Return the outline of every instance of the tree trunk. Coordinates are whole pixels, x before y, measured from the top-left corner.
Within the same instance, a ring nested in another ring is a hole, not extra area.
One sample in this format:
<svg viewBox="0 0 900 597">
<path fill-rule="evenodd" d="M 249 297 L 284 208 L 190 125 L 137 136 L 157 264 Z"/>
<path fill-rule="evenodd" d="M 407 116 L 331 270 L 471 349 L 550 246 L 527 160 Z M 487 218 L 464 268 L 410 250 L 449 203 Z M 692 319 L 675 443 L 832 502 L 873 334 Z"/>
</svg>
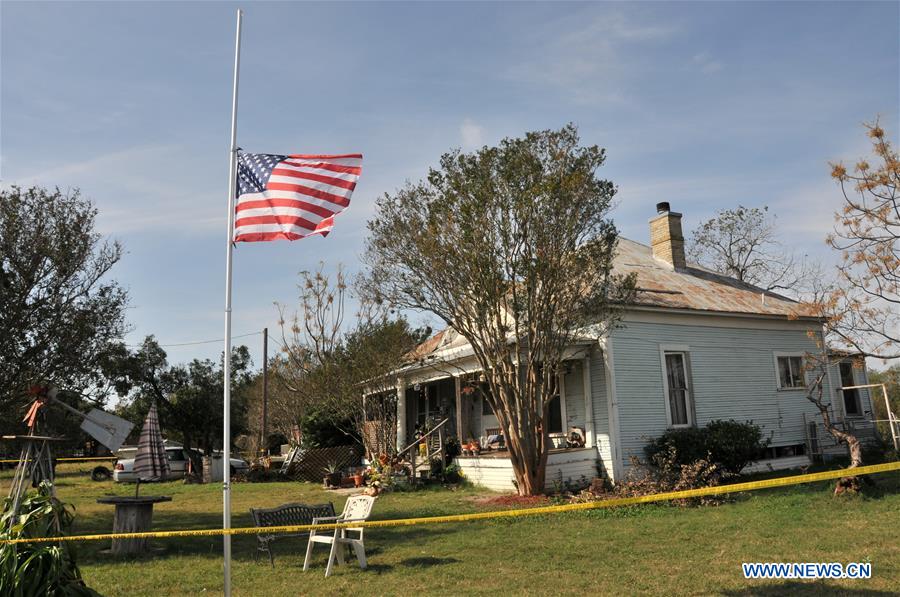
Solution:
<svg viewBox="0 0 900 597">
<path fill-rule="evenodd" d="M 511 463 L 516 481 L 517 491 L 520 496 L 533 496 L 543 493 L 545 484 L 547 456 L 547 437 L 542 430 L 534 432 L 535 437 L 542 438 L 536 445 L 522 440 L 524 439 L 502 419 L 500 422 L 505 432 Z"/>
<path fill-rule="evenodd" d="M 863 462 L 861 443 L 855 435 L 839 429 L 832 422 L 827 405 L 822 402 L 823 389 L 822 384 L 824 376 L 824 372 L 815 381 L 807 397 L 818 409 L 822 416 L 824 428 L 839 442 L 847 445 L 850 455 L 850 463 L 848 470 L 861 466 Z M 856 492 L 860 489 L 860 477 L 850 476 L 839 479 L 835 486 L 834 495 L 839 495 L 845 491 Z M 874 483 L 871 479 L 864 477 L 865 481 L 870 484 Z"/>
</svg>

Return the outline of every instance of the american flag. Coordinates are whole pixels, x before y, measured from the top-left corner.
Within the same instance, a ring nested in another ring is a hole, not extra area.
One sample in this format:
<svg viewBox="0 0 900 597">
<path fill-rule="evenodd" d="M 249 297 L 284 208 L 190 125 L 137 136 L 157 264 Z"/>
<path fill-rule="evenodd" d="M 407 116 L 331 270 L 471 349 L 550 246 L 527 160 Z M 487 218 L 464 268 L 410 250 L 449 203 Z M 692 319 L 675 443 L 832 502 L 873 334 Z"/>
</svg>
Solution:
<svg viewBox="0 0 900 597">
<path fill-rule="evenodd" d="M 234 233 L 234 242 L 255 242 L 282 239 L 295 240 L 315 234 L 327 235 L 333 227 L 333 218 L 349 206 L 351 195 L 361 172 L 362 154 L 330 155 L 292 155 L 254 154 L 240 152 L 238 156 L 237 175 L 237 196 Z"/>
</svg>

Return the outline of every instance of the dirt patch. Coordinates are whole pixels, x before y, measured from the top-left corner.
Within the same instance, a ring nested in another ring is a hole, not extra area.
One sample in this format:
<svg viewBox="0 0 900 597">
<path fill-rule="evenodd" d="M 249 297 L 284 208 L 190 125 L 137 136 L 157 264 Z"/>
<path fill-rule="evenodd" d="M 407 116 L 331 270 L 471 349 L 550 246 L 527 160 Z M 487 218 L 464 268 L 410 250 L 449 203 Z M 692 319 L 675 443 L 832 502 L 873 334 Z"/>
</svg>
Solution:
<svg viewBox="0 0 900 597">
<path fill-rule="evenodd" d="M 472 498 L 473 502 L 481 506 L 495 507 L 500 506 L 507 507 L 511 506 L 522 507 L 534 507 L 548 505 L 550 502 L 548 497 L 544 496 L 520 496 L 512 494 L 505 494 L 503 495 L 481 496 Z"/>
</svg>

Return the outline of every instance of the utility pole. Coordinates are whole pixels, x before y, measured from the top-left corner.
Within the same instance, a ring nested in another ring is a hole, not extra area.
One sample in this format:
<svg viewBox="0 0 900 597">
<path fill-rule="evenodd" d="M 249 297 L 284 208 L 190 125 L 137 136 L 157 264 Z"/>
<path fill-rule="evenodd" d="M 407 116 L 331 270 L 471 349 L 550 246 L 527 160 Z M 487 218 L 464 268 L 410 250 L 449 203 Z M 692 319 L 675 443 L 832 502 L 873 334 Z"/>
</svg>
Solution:
<svg viewBox="0 0 900 597">
<path fill-rule="evenodd" d="M 267 328 L 264 328 L 263 333 L 263 389 L 261 423 L 261 433 L 260 450 L 267 450 L 267 406 L 268 372 L 267 374 L 268 364 L 267 353 L 268 337 Z"/>
</svg>

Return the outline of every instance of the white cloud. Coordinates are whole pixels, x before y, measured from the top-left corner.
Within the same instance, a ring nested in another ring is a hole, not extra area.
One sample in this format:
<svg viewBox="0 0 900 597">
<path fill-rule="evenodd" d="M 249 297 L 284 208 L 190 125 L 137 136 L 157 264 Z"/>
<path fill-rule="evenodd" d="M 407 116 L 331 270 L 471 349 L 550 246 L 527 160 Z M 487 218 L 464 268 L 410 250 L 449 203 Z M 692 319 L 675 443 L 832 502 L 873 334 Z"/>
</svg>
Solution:
<svg viewBox="0 0 900 597">
<path fill-rule="evenodd" d="M 573 102 L 584 104 L 621 104 L 628 101 L 622 92 L 623 82 L 634 75 L 637 67 L 630 58 L 635 45 L 663 43 L 681 30 L 675 24 L 650 22 L 645 19 L 638 23 L 620 11 L 612 11 L 584 22 L 582 15 L 562 18 L 550 26 L 551 30 L 541 29 L 533 42 L 535 59 L 514 65 L 503 74 L 506 78 L 531 84 L 561 88 Z M 554 30 L 563 31 L 557 35 Z"/>
<path fill-rule="evenodd" d="M 36 172 L 23 174 L 14 173 L 3 182 L 10 184 L 51 186 L 58 185 L 64 189 L 79 188 L 86 197 L 94 201 L 98 208 L 97 228 L 100 233 L 120 235 L 128 232 L 161 229 L 179 230 L 186 233 L 213 229 L 222 223 L 225 210 L 220 209 L 222 192 L 217 188 L 210 189 L 201 182 L 211 178 L 176 146 L 146 145 L 128 148 L 55 165 Z M 173 219 L 178 221 L 178 227 L 172 227 Z"/>
<path fill-rule="evenodd" d="M 703 73 L 708 74 L 714 73 L 722 70 L 724 66 L 722 62 L 714 59 L 706 52 L 702 52 L 695 55 L 692 59 L 692 64 Z"/>
<path fill-rule="evenodd" d="M 483 127 L 478 124 L 470 118 L 466 118 L 460 126 L 460 135 L 463 148 L 469 150 L 481 147 L 484 143 L 483 139 L 484 135 Z"/>
</svg>

